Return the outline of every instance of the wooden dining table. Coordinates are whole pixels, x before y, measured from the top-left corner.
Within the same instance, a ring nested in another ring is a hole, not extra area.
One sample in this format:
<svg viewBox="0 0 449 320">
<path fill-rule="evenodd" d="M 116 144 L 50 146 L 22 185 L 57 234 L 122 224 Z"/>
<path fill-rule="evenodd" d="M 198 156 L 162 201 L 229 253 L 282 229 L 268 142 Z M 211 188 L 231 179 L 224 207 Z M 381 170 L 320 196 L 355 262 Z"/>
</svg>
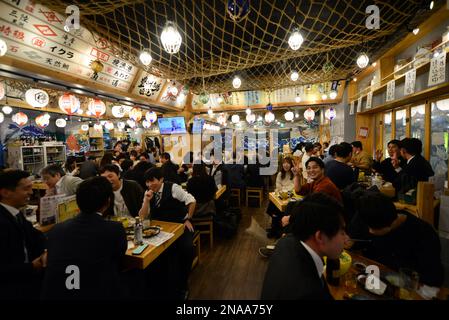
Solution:
<svg viewBox="0 0 449 320">
<path fill-rule="evenodd" d="M 300 196 L 294 196 L 290 198 L 285 199 L 281 199 L 279 195 L 275 192 L 270 192 L 269 195 L 269 199 L 281 212 L 285 212 L 287 206 L 292 200 L 293 199 L 297 201 L 302 199 L 304 197 Z"/>
<path fill-rule="evenodd" d="M 367 258 L 355 252 L 346 251 L 352 258 L 351 266 L 345 275 L 340 275 L 339 286 L 328 285 L 331 294 L 335 300 L 346 300 L 356 295 L 363 296 L 370 300 L 399 300 L 400 293 L 400 289 L 391 285 L 392 284 L 387 283 L 387 289 L 384 294 L 385 295 L 380 296 L 370 292 L 364 288 L 361 284 L 357 282 L 357 275 L 361 275 L 361 271 L 353 264 L 358 263 L 362 263 L 366 266 L 373 265 L 378 267 L 380 272 L 381 281 L 385 282 L 383 275 L 394 272 L 392 269 L 382 264 Z M 447 299 L 449 289 L 445 288 L 441 288 L 438 294 L 437 298 L 443 300 Z M 425 299 L 416 292 L 409 292 L 409 296 L 407 300 L 423 300 Z"/>
</svg>

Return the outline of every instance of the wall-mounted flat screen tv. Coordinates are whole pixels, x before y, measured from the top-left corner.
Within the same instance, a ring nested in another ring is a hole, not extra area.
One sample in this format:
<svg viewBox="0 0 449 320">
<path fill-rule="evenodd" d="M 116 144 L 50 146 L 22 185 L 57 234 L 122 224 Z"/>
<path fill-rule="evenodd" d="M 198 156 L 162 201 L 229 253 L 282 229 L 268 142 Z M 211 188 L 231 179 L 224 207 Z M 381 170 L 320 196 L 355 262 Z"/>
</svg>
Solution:
<svg viewBox="0 0 449 320">
<path fill-rule="evenodd" d="M 184 117 L 169 117 L 165 118 L 158 118 L 158 122 L 160 133 L 161 134 L 182 134 L 186 133 L 186 128 L 185 121 Z"/>
</svg>

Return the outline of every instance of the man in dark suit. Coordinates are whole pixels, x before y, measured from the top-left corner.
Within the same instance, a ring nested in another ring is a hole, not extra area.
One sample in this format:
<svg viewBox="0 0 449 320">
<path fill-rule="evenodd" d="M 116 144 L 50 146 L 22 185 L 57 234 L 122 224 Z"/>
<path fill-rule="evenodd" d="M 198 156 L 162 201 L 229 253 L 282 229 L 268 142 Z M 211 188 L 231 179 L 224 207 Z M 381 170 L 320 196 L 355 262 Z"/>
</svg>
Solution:
<svg viewBox="0 0 449 320">
<path fill-rule="evenodd" d="M 348 238 L 344 231 L 343 208 L 332 198 L 322 193 L 315 193 L 307 197 L 293 208 L 291 218 L 292 235 L 286 237 L 279 240 L 271 257 L 264 281 L 261 298 L 267 300 L 333 300 L 323 276 L 324 267 L 322 257 L 326 256 L 332 259 L 338 259 Z"/>
<path fill-rule="evenodd" d="M 396 179 L 401 169 L 405 165 L 405 161 L 400 154 L 400 141 L 395 139 L 389 141 L 387 145 L 389 157 L 381 161 L 383 153 L 382 150 L 376 150 L 376 160 L 374 160 L 372 168 L 377 172 L 382 175 L 383 179 L 386 181 L 393 183 Z M 393 163 L 395 163 L 398 162 L 399 166 L 396 170 L 393 166 Z"/>
<path fill-rule="evenodd" d="M 33 299 L 38 298 L 41 284 L 42 271 L 46 264 L 45 239 L 41 232 L 33 228 L 31 223 L 27 221 L 20 210 L 27 204 L 32 193 L 32 183 L 27 172 L 19 170 L 11 170 L 0 173 L 0 250 L 1 254 L 0 263 L 0 300 L 5 299 Z"/>
<path fill-rule="evenodd" d="M 394 184 L 395 188 L 398 193 L 405 193 L 409 190 L 416 188 L 418 181 L 428 181 L 429 177 L 433 176 L 434 172 L 429 162 L 425 158 L 421 156 L 422 148 L 422 142 L 415 138 L 406 138 L 400 141 L 400 151 L 403 158 L 405 159 L 406 163 L 402 169 L 398 160 L 392 162 L 393 167 L 399 172 Z"/>
<path fill-rule="evenodd" d="M 61 299 L 65 300 L 72 299 L 117 299 L 122 297 L 122 293 L 119 276 L 119 264 L 125 254 L 127 247 L 126 233 L 121 223 L 104 220 L 103 216 L 113 198 L 112 186 L 105 177 L 94 177 L 84 181 L 79 185 L 76 195 L 76 200 L 81 212 L 74 218 L 56 225 L 48 234 L 48 264 L 43 285 L 42 298 L 47 299 Z"/>
<path fill-rule="evenodd" d="M 103 166 L 100 170 L 100 175 L 108 179 L 112 186 L 114 198 L 106 212 L 107 215 L 112 216 L 130 216 L 134 217 L 138 216 L 139 211 L 141 207 L 144 195 L 144 192 L 140 185 L 136 181 L 120 179 L 120 171 L 117 165 L 112 164 Z"/>
</svg>

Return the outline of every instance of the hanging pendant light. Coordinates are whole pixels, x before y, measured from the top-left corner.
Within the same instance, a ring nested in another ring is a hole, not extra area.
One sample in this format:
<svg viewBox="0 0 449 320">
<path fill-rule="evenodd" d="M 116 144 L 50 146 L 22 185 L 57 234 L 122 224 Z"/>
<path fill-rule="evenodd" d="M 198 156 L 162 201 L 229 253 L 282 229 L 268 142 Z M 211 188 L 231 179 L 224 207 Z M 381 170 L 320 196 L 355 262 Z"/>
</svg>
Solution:
<svg viewBox="0 0 449 320">
<path fill-rule="evenodd" d="M 314 110 L 310 108 L 308 108 L 304 113 L 304 117 L 307 121 L 311 122 L 310 121 L 314 120 L 315 114 Z"/>
<path fill-rule="evenodd" d="M 297 103 L 301 102 L 301 98 L 298 93 L 297 96 L 295 98 L 295 102 Z"/>
<path fill-rule="evenodd" d="M 239 115 L 235 114 L 233 116 L 232 114 L 231 121 L 231 122 L 235 124 L 238 123 L 239 123 L 240 119 Z"/>
<path fill-rule="evenodd" d="M 362 69 L 366 67 L 369 63 L 369 58 L 366 53 L 361 53 L 357 59 L 357 65 Z"/>
<path fill-rule="evenodd" d="M 11 114 L 13 110 L 9 105 L 4 105 L 2 108 L 2 112 L 7 115 Z"/>
<path fill-rule="evenodd" d="M 117 125 L 118 129 L 121 130 L 125 128 L 125 123 L 123 122 L 118 122 Z"/>
<path fill-rule="evenodd" d="M 214 113 L 211 107 L 208 109 L 208 114 L 211 118 L 212 117 Z"/>
<path fill-rule="evenodd" d="M 285 120 L 288 121 L 292 121 L 294 118 L 294 113 L 291 111 L 287 111 L 284 115 Z"/>
<path fill-rule="evenodd" d="M 84 124 L 80 126 L 80 129 L 83 131 L 88 131 L 89 130 L 89 126 L 86 124 Z"/>
<path fill-rule="evenodd" d="M 250 124 L 254 123 L 256 119 L 256 118 L 255 114 L 250 114 L 252 113 L 246 115 L 246 121 Z"/>
<path fill-rule="evenodd" d="M 293 71 L 290 76 L 291 80 L 293 81 L 297 81 L 299 77 L 299 76 L 298 72 L 294 71 Z"/>
<path fill-rule="evenodd" d="M 222 113 L 217 117 L 217 121 L 220 125 L 224 125 L 226 123 L 227 119 L 226 115 L 223 113 Z"/>
<path fill-rule="evenodd" d="M 264 116 L 265 122 L 270 123 L 274 121 L 275 119 L 275 115 L 270 111 L 268 111 Z"/>
<path fill-rule="evenodd" d="M 245 111 L 247 115 L 251 114 L 251 110 L 248 106 Z"/>
<path fill-rule="evenodd" d="M 295 28 L 289 38 L 288 42 L 291 49 L 295 51 L 299 49 L 301 46 L 304 40 L 303 37 L 299 31 L 299 29 Z"/>
<path fill-rule="evenodd" d="M 232 82 L 232 84 L 235 89 L 239 89 L 241 85 L 241 83 L 242 83 L 240 78 L 238 76 L 234 77 L 234 78 Z"/>
<path fill-rule="evenodd" d="M 7 51 L 8 48 L 6 42 L 2 39 L 0 37 L 0 57 L 5 55 Z"/>
<path fill-rule="evenodd" d="M 140 53 L 139 58 L 141 62 L 144 66 L 148 66 L 151 62 L 152 61 L 152 57 L 149 51 L 145 50 L 144 50 Z"/>
<path fill-rule="evenodd" d="M 2 81 L 1 83 L 0 81 L 0 100 L 2 100 L 5 96 L 6 92 L 5 90 L 5 86 Z"/>
<path fill-rule="evenodd" d="M 142 126 L 146 129 L 150 128 L 151 127 L 151 123 L 145 119 L 145 120 L 142 121 Z"/>
<path fill-rule="evenodd" d="M 326 100 L 328 98 L 327 94 L 323 93 L 325 94 L 322 94 L 321 98 L 322 96 L 322 100 Z"/>
<path fill-rule="evenodd" d="M 161 41 L 165 51 L 170 54 L 175 54 L 180 51 L 179 50 L 182 42 L 182 38 L 181 35 L 177 29 L 176 25 L 172 22 L 168 20 L 161 34 Z"/>
</svg>

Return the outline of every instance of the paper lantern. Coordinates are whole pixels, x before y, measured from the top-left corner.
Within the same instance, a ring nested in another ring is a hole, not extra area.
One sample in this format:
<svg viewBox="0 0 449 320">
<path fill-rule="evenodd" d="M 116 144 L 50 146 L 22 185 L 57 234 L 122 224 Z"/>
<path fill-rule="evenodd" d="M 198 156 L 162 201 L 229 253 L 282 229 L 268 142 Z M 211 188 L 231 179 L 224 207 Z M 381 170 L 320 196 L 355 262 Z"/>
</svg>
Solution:
<svg viewBox="0 0 449 320">
<path fill-rule="evenodd" d="M 152 59 L 152 57 L 150 53 L 146 50 L 145 50 L 140 53 L 139 58 L 143 65 L 147 66 L 151 63 Z"/>
<path fill-rule="evenodd" d="M 22 126 L 26 124 L 28 122 L 28 118 L 26 114 L 22 112 L 18 112 L 12 116 L 12 121 L 18 125 L 18 126 Z"/>
<path fill-rule="evenodd" d="M 232 82 L 233 87 L 236 89 L 240 88 L 240 87 L 242 83 L 240 78 L 239 77 L 235 77 Z"/>
<path fill-rule="evenodd" d="M 13 110 L 10 106 L 6 105 L 5 104 L 2 108 L 3 113 L 7 115 L 11 114 L 11 113 Z"/>
<path fill-rule="evenodd" d="M 113 130 L 114 128 L 114 124 L 110 121 L 106 121 L 106 124 L 105 122 L 104 127 L 108 130 Z"/>
<path fill-rule="evenodd" d="M 294 118 L 294 113 L 291 111 L 287 111 L 284 115 L 285 120 L 288 121 L 292 121 Z"/>
<path fill-rule="evenodd" d="M 142 122 L 142 126 L 147 129 L 151 127 L 151 122 L 147 121 L 148 120 L 143 120 Z"/>
<path fill-rule="evenodd" d="M 117 125 L 118 129 L 122 130 L 123 129 L 125 128 L 125 123 L 123 122 L 118 122 Z"/>
<path fill-rule="evenodd" d="M 241 120 L 240 119 L 239 115 L 235 114 L 233 115 L 232 115 L 231 119 L 232 123 L 236 124 L 237 123 Z"/>
<path fill-rule="evenodd" d="M 38 127 L 43 128 L 47 127 L 49 124 L 49 122 L 50 118 L 44 115 L 40 115 L 35 118 L 35 123 L 36 123 Z"/>
<path fill-rule="evenodd" d="M 357 64 L 361 69 L 366 68 L 369 62 L 369 58 L 365 53 L 361 53 L 357 59 Z"/>
<path fill-rule="evenodd" d="M 60 128 L 62 128 L 66 127 L 66 123 L 67 124 L 66 120 L 62 118 L 58 118 L 55 122 L 56 126 Z"/>
<path fill-rule="evenodd" d="M 82 124 L 84 125 L 80 125 L 82 126 L 80 127 L 82 131 L 88 131 L 89 130 L 89 126 L 86 124 Z"/>
<path fill-rule="evenodd" d="M 291 49 L 295 51 L 299 49 L 301 46 L 304 40 L 302 35 L 301 34 L 298 29 L 295 29 L 291 35 L 290 36 L 288 42 Z"/>
<path fill-rule="evenodd" d="M 217 117 L 217 121 L 220 125 L 224 125 L 226 123 L 227 119 L 226 115 L 223 113 L 222 113 Z"/>
<path fill-rule="evenodd" d="M 329 108 L 331 109 L 327 109 L 325 113 L 325 117 L 331 121 L 336 117 L 336 112 L 334 108 Z"/>
<path fill-rule="evenodd" d="M 335 99 L 336 98 L 338 94 L 337 95 L 337 91 L 334 90 L 330 92 L 329 96 L 331 99 Z"/>
<path fill-rule="evenodd" d="M 292 81 L 297 81 L 299 77 L 299 76 L 298 72 L 295 71 L 291 73 L 290 77 Z"/>
<path fill-rule="evenodd" d="M 4 120 L 4 114 L 0 112 L 0 122 L 1 124 Z"/>
<path fill-rule="evenodd" d="M 146 120 L 152 124 L 153 123 L 157 120 L 157 114 L 153 111 L 148 111 L 146 114 Z"/>
<path fill-rule="evenodd" d="M 125 116 L 126 110 L 125 106 L 121 105 L 115 105 L 111 108 L 112 114 L 113 116 L 117 118 L 121 118 Z"/>
<path fill-rule="evenodd" d="M 256 119 L 256 118 L 255 114 L 251 113 L 253 114 L 247 114 L 246 117 L 246 121 L 250 124 L 254 123 Z"/>
<path fill-rule="evenodd" d="M 135 122 L 139 122 L 142 118 L 142 110 L 140 108 L 134 107 L 129 113 L 129 118 L 135 121 Z"/>
<path fill-rule="evenodd" d="M 103 101 L 102 101 L 98 99 L 93 99 L 89 102 L 88 107 L 88 109 L 92 115 L 93 115 L 97 118 L 98 118 L 103 115 L 106 111 L 106 107 Z"/>
<path fill-rule="evenodd" d="M 203 104 L 204 104 L 204 105 L 208 103 L 209 99 L 209 94 L 206 92 L 202 92 L 199 97 L 199 101 Z"/>
<path fill-rule="evenodd" d="M 102 131 L 102 125 L 99 123 L 95 123 L 93 127 L 95 131 Z"/>
<path fill-rule="evenodd" d="M 5 96 L 5 87 L 3 82 L 0 82 L 0 100 L 4 98 Z"/>
<path fill-rule="evenodd" d="M 172 22 L 168 20 L 161 34 L 161 42 L 165 51 L 170 54 L 174 54 L 178 52 L 180 48 L 182 42 L 182 38 L 181 35 L 177 29 L 176 25 Z"/>
<path fill-rule="evenodd" d="M 136 126 L 136 122 L 130 119 L 126 121 L 128 122 L 127 123 L 129 127 L 134 128 Z"/>
<path fill-rule="evenodd" d="M 26 91 L 25 96 L 26 102 L 30 105 L 36 108 L 42 108 L 47 106 L 49 102 L 49 98 L 48 94 L 44 91 L 40 89 L 30 89 Z"/>
<path fill-rule="evenodd" d="M 270 110 L 269 112 L 265 113 L 265 114 L 264 118 L 267 123 L 271 123 L 273 120 L 274 122 L 275 116 Z"/>
<path fill-rule="evenodd" d="M 304 117 L 308 122 L 309 120 L 309 122 L 313 120 L 315 116 L 315 112 L 310 108 L 308 108 L 304 113 Z"/>
<path fill-rule="evenodd" d="M 78 98 L 72 94 L 68 93 L 64 93 L 59 99 L 58 103 L 60 109 L 69 115 L 71 115 L 77 112 L 80 108 L 80 102 Z"/>
</svg>

